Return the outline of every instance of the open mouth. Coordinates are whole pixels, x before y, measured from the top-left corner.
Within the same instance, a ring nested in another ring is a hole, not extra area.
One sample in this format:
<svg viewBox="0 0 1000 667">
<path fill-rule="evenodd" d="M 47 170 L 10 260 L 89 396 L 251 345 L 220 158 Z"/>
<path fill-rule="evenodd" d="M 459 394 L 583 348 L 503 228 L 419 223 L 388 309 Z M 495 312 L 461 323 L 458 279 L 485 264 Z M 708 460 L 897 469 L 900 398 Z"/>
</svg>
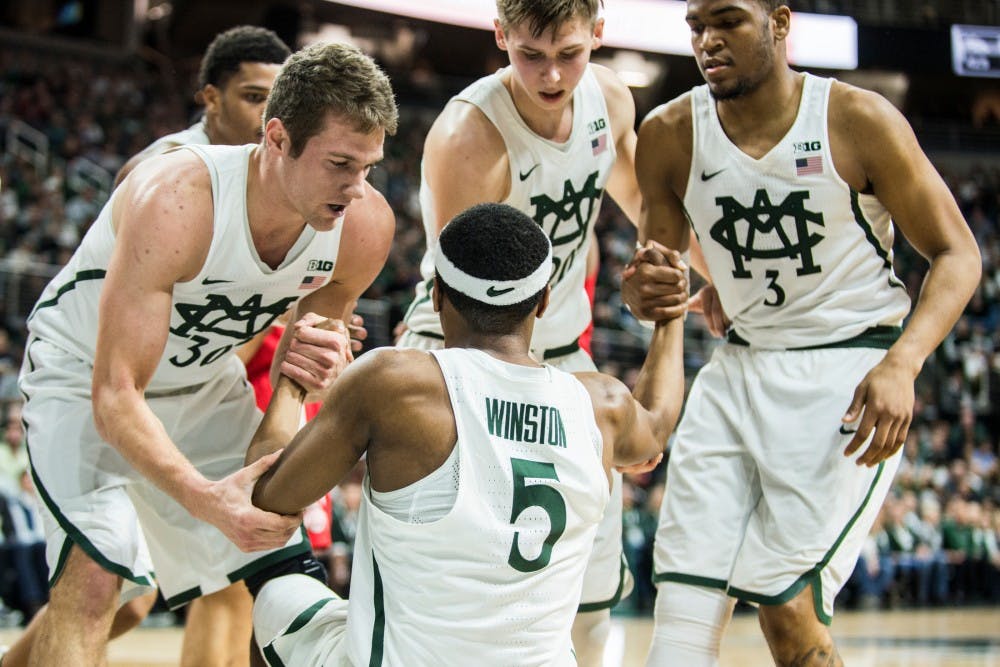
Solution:
<svg viewBox="0 0 1000 667">
<path fill-rule="evenodd" d="M 564 91 L 559 91 L 554 93 L 544 92 L 540 92 L 539 95 L 544 101 L 549 102 L 556 102 L 564 96 Z"/>
</svg>

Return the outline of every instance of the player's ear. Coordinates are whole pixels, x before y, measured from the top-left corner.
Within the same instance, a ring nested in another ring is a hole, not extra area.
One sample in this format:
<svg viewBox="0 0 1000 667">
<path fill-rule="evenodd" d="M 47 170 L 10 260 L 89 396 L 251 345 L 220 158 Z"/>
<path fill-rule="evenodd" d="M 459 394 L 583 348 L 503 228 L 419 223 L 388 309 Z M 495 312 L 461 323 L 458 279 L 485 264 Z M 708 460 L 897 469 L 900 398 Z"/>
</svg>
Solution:
<svg viewBox="0 0 1000 667">
<path fill-rule="evenodd" d="M 196 99 L 200 98 L 205 107 L 207 113 L 217 113 L 221 106 L 221 90 L 212 84 L 206 84 L 196 95 Z"/>
<path fill-rule="evenodd" d="M 770 14 L 771 28 L 775 39 L 781 41 L 787 38 L 789 32 L 791 19 L 791 11 L 787 5 L 781 5 Z"/>
<path fill-rule="evenodd" d="M 279 118 L 270 118 L 264 126 L 264 143 L 270 149 L 280 152 L 284 151 L 290 147 L 290 139 L 287 132 Z"/>
<path fill-rule="evenodd" d="M 550 286 L 546 285 L 544 292 L 542 296 L 536 309 L 536 318 L 540 318 L 544 313 L 549 305 L 551 289 Z"/>
<path fill-rule="evenodd" d="M 595 21 L 592 43 L 592 50 L 598 49 L 603 43 L 603 34 L 605 22 L 605 18 L 601 17 Z"/>
<path fill-rule="evenodd" d="M 435 275 L 431 293 L 431 298 L 434 312 L 440 312 L 442 303 L 442 291 L 439 286 L 439 280 Z"/>
<path fill-rule="evenodd" d="M 495 18 L 494 21 L 494 35 L 497 47 L 506 52 L 508 49 L 504 32 L 499 20 Z"/>
</svg>

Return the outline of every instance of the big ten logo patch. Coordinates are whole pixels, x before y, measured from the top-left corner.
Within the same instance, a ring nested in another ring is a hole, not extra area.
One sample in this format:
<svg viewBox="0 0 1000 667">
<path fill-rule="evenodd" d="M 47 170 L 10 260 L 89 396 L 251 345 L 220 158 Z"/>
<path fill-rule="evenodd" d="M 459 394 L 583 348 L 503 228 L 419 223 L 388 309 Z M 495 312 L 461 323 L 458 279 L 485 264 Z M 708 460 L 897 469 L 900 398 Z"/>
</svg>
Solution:
<svg viewBox="0 0 1000 667">
<path fill-rule="evenodd" d="M 605 118 L 599 118 L 595 120 L 590 122 L 587 124 L 589 134 L 593 134 L 607 127 Z"/>
<path fill-rule="evenodd" d="M 564 181 L 562 197 L 557 202 L 545 193 L 531 197 L 530 202 L 534 209 L 532 217 L 549 237 L 553 247 L 553 268 L 550 282 L 553 286 L 561 281 L 573 265 L 582 246 L 587 240 L 590 222 L 596 214 L 603 191 L 597 184 L 598 172 L 594 171 L 586 179 L 578 190 L 569 178 Z"/>
<path fill-rule="evenodd" d="M 314 260 L 309 260 L 307 267 L 307 271 L 322 271 L 327 272 L 333 270 L 334 264 L 332 261 L 326 260 Z"/>
</svg>

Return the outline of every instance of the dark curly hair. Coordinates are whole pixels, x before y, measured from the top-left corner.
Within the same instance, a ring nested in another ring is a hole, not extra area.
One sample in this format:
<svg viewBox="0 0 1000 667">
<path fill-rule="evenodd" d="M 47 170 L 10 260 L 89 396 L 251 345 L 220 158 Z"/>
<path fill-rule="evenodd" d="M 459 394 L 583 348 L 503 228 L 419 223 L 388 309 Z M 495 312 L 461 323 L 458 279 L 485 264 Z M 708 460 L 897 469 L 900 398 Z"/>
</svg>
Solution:
<svg viewBox="0 0 1000 667">
<path fill-rule="evenodd" d="M 440 250 L 455 266 L 473 277 L 496 280 L 514 280 L 528 277 L 542 264 L 549 252 L 549 241 L 541 227 L 524 213 L 506 204 L 487 203 L 474 206 L 454 217 L 443 229 L 439 239 Z M 545 288 L 523 301 L 512 305 L 500 306 L 480 302 L 447 285 L 438 275 L 438 282 L 444 295 L 462 316 L 473 331 L 485 334 L 502 334 L 510 332 L 536 309 Z"/>
<path fill-rule="evenodd" d="M 282 64 L 291 53 L 287 45 L 271 30 L 255 26 L 238 26 L 218 34 L 209 45 L 202 59 L 199 74 L 199 89 L 209 84 L 222 88 L 230 77 L 239 70 L 241 63 L 252 62 Z"/>
</svg>

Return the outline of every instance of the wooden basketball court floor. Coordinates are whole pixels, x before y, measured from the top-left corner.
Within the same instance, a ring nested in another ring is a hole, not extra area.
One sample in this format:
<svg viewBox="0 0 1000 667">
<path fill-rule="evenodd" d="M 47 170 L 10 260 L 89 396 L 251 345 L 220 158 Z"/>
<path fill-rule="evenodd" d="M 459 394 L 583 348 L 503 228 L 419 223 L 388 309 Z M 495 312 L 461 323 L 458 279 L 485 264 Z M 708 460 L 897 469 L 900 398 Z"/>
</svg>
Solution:
<svg viewBox="0 0 1000 667">
<path fill-rule="evenodd" d="M 1000 667 L 1000 607 L 953 610 L 870 612 L 839 612 L 835 618 L 833 628 L 840 652 L 848 667 Z M 141 628 L 111 643 L 109 667 L 163 667 L 177 665 L 181 642 L 181 630 L 177 628 Z M 735 616 L 723 643 L 721 667 L 766 667 L 773 664 L 762 638 L 754 615 L 745 613 Z M 642 667 L 652 627 L 652 619 L 615 617 L 605 667 Z M 0 643 L 11 643 L 18 634 L 17 629 L 0 630 Z"/>
</svg>

